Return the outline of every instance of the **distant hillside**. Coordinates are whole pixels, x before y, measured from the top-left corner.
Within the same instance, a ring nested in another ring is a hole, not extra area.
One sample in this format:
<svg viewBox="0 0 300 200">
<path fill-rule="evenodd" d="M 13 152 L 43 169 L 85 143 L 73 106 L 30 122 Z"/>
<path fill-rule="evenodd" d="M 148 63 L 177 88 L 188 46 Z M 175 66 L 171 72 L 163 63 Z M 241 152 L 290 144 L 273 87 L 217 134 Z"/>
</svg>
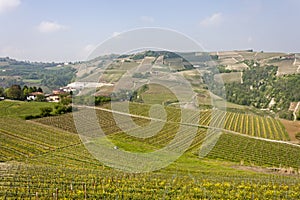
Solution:
<svg viewBox="0 0 300 200">
<path fill-rule="evenodd" d="M 5 58 L 0 58 L 0 87 L 8 87 L 14 84 L 32 86 L 42 87 L 45 91 L 55 89 L 64 86 L 70 82 L 75 76 L 75 72 L 76 70 L 66 64 L 60 63 L 44 63 L 40 62 L 18 61 L 7 57 Z"/>
<path fill-rule="evenodd" d="M 168 78 L 172 73 L 182 75 L 190 82 L 193 87 L 194 91 L 198 93 L 198 100 L 201 106 L 209 106 L 211 97 L 209 91 L 227 100 L 233 104 L 228 103 L 227 106 L 233 109 L 238 108 L 240 109 L 239 105 L 263 110 L 267 110 L 278 114 L 281 118 L 291 119 L 300 118 L 294 111 L 288 110 L 291 103 L 300 102 L 300 87 L 294 87 L 300 84 L 300 54 L 292 53 L 254 52 L 252 50 L 238 51 L 214 52 L 209 53 L 201 52 L 185 52 L 151 51 L 150 50 L 126 55 L 109 55 L 101 56 L 92 60 L 74 63 L 44 63 L 17 61 L 9 58 L 0 58 L 0 87 L 7 87 L 14 84 L 42 87 L 44 91 L 49 91 L 64 86 L 73 81 L 96 81 L 106 83 L 117 83 L 123 75 L 130 70 L 134 70 L 132 77 L 132 84 L 144 85 L 150 77 L 157 76 Z M 102 89 L 98 90 L 97 95 L 110 95 L 113 87 L 107 87 Z M 225 92 L 221 89 L 225 85 Z"/>
<path fill-rule="evenodd" d="M 132 77 L 134 82 L 142 85 L 153 76 L 161 76 L 166 78 L 168 73 L 182 74 L 192 84 L 193 88 L 199 95 L 199 102 L 203 105 L 210 105 L 210 96 L 208 89 L 215 94 L 227 99 L 227 101 L 236 104 L 273 112 L 278 113 L 280 117 L 288 119 L 293 119 L 294 115 L 292 111 L 288 111 L 291 102 L 300 102 L 300 87 L 294 87 L 300 84 L 300 71 L 299 54 L 256 52 L 250 50 L 240 51 L 214 52 L 209 53 L 201 52 L 194 52 L 176 53 L 164 51 L 146 51 L 133 54 L 110 57 L 99 57 L 95 61 L 83 62 L 77 68 L 77 78 L 84 81 L 93 80 L 99 80 L 101 82 L 116 83 L 128 70 L 136 70 Z M 106 96 L 111 89 L 105 88 L 102 93 L 99 89 L 98 95 L 105 94 Z M 230 107 L 236 108 L 238 106 L 227 104 Z M 221 89 L 225 85 L 225 92 Z"/>
</svg>

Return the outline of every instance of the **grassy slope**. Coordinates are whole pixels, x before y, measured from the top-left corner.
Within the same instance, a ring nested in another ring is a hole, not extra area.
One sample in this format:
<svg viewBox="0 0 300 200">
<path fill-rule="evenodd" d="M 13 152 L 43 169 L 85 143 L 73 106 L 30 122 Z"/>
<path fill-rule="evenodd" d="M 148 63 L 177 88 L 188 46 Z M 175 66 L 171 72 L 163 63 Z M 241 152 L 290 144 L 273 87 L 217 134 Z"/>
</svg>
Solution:
<svg viewBox="0 0 300 200">
<path fill-rule="evenodd" d="M 19 118 L 23 118 L 28 115 L 36 115 L 40 114 L 40 108 L 45 107 L 54 107 L 55 103 L 41 102 L 30 102 L 16 101 L 7 100 L 3 101 L 0 101 L 0 117 L 6 117 Z"/>
</svg>

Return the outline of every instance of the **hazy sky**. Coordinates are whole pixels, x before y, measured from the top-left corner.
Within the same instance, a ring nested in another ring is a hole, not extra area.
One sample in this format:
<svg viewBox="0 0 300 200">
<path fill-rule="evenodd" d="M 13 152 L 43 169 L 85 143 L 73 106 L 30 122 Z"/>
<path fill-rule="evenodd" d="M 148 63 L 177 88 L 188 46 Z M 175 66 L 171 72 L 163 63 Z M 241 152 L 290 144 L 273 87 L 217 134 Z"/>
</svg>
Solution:
<svg viewBox="0 0 300 200">
<path fill-rule="evenodd" d="M 198 42 L 208 51 L 242 49 L 249 49 L 269 51 L 300 52 L 300 0 L 263 0 L 242 0 L 212 1 L 188 0 L 184 1 L 162 0 L 145 1 L 141 0 L 109 0 L 105 1 L 95 0 L 0 0 L 0 56 L 7 56 L 23 60 L 40 61 L 72 61 L 85 59 L 98 44 L 118 33 L 137 28 L 146 27 L 161 27 L 175 30 L 187 35 Z"/>
</svg>

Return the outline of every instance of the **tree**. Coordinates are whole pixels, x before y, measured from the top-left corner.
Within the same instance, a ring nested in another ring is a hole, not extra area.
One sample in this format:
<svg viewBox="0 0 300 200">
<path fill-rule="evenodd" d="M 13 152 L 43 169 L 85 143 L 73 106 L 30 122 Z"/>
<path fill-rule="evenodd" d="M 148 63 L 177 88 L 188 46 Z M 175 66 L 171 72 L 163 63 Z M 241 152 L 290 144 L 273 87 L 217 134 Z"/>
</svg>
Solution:
<svg viewBox="0 0 300 200">
<path fill-rule="evenodd" d="M 38 94 L 40 95 L 37 95 L 35 100 L 39 102 L 43 102 L 47 100 L 46 99 L 44 95 L 42 94 Z"/>
<path fill-rule="evenodd" d="M 23 90 L 23 95 L 24 97 L 28 96 L 29 92 L 29 90 L 27 86 L 28 85 L 25 85 L 22 90 Z"/>
<path fill-rule="evenodd" d="M 39 92 L 43 93 L 43 91 L 41 87 L 40 86 L 37 90 L 37 92 Z"/>
<path fill-rule="evenodd" d="M 4 92 L 4 88 L 0 87 L 0 97 L 1 97 L 5 96 Z"/>
<path fill-rule="evenodd" d="M 28 94 L 29 94 L 35 91 L 33 89 L 32 87 L 29 87 L 28 90 Z"/>
<path fill-rule="evenodd" d="M 12 85 L 7 91 L 6 89 L 6 94 L 7 98 L 13 99 L 16 100 L 22 100 L 23 98 L 23 91 L 21 89 L 20 85 Z"/>
<path fill-rule="evenodd" d="M 55 107 L 54 114 L 58 114 L 58 115 L 60 114 L 64 114 L 70 112 L 72 112 L 72 106 L 65 105 L 61 104 L 59 104 L 55 105 Z"/>
<path fill-rule="evenodd" d="M 72 98 L 67 95 L 60 95 L 60 103 L 64 105 L 68 105 L 72 103 Z"/>
</svg>

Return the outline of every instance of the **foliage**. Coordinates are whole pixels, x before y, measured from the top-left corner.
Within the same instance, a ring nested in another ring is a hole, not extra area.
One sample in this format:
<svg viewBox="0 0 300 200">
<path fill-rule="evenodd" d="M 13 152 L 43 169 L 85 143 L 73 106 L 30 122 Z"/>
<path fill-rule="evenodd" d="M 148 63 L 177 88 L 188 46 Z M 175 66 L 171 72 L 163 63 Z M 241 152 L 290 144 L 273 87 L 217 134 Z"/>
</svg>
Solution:
<svg viewBox="0 0 300 200">
<path fill-rule="evenodd" d="M 45 95 L 41 94 L 39 94 L 38 96 L 37 94 L 35 101 L 40 102 L 45 102 L 46 100 Z"/>
<path fill-rule="evenodd" d="M 0 87 L 0 97 L 1 97 L 5 96 L 4 89 L 3 87 Z"/>
<path fill-rule="evenodd" d="M 293 112 L 292 111 L 288 111 L 285 110 L 281 111 L 278 113 L 280 118 L 289 120 L 293 120 L 294 118 Z"/>
<path fill-rule="evenodd" d="M 71 82 L 71 81 L 75 76 L 75 69 L 74 69 L 70 67 L 65 67 L 63 68 L 59 68 L 55 70 L 46 70 L 47 73 L 45 73 L 41 75 L 41 80 L 42 78 L 41 84 L 48 87 L 53 89 L 65 86 Z"/>
<path fill-rule="evenodd" d="M 55 107 L 55 110 L 53 112 L 54 115 L 58 115 L 63 114 L 70 112 L 72 112 L 72 106 L 68 105 L 65 105 L 60 103 L 60 104 L 55 105 L 54 109 Z"/>
<path fill-rule="evenodd" d="M 40 114 L 41 117 L 44 117 L 51 116 L 51 111 L 52 113 L 53 109 L 52 107 L 43 107 L 41 108 L 40 109 L 41 113 Z"/>
<path fill-rule="evenodd" d="M 11 79 L 3 78 L 0 82 L 1 87 L 8 87 L 14 84 L 20 85 L 22 86 L 26 84 L 25 81 L 29 79 L 30 80 L 41 80 L 41 86 L 45 86 L 54 89 L 67 85 L 75 76 L 76 70 L 73 68 L 68 66 L 60 67 L 56 67 L 59 65 L 63 65 L 63 63 L 52 63 L 30 62 L 18 61 L 13 59 L 7 58 L 1 58 L 0 62 L 4 62 L 8 64 L 0 66 L 0 76 L 7 77 L 12 76 L 16 76 L 20 78 L 16 79 Z"/>
<path fill-rule="evenodd" d="M 250 68 L 243 71 L 243 83 L 234 82 L 230 83 L 225 83 L 224 86 L 219 84 L 214 81 L 213 76 L 218 72 L 213 70 L 209 73 L 206 73 L 203 77 L 204 81 L 212 92 L 220 96 L 226 98 L 230 102 L 242 105 L 251 106 L 256 107 L 254 108 L 264 109 L 268 108 L 276 112 L 281 112 L 281 116 L 285 118 L 290 118 L 290 114 L 286 112 L 289 108 L 290 102 L 296 102 L 300 101 L 300 87 L 295 87 L 295 85 L 300 85 L 300 74 L 296 74 L 281 76 L 276 76 L 277 71 L 278 67 L 274 66 L 261 66 L 253 61 L 244 61 Z M 270 106 L 270 103 L 272 99 L 275 101 L 275 105 Z M 223 91 L 225 90 L 226 95 L 224 97 Z M 219 67 L 219 71 L 224 69 Z"/>
<path fill-rule="evenodd" d="M 12 85 L 11 87 L 6 90 L 6 97 L 10 99 L 19 100 L 23 99 L 24 98 L 20 85 Z"/>
<path fill-rule="evenodd" d="M 111 97 L 107 96 L 77 96 L 73 98 L 75 104 L 88 105 L 86 106 L 102 105 L 111 101 Z"/>
</svg>

